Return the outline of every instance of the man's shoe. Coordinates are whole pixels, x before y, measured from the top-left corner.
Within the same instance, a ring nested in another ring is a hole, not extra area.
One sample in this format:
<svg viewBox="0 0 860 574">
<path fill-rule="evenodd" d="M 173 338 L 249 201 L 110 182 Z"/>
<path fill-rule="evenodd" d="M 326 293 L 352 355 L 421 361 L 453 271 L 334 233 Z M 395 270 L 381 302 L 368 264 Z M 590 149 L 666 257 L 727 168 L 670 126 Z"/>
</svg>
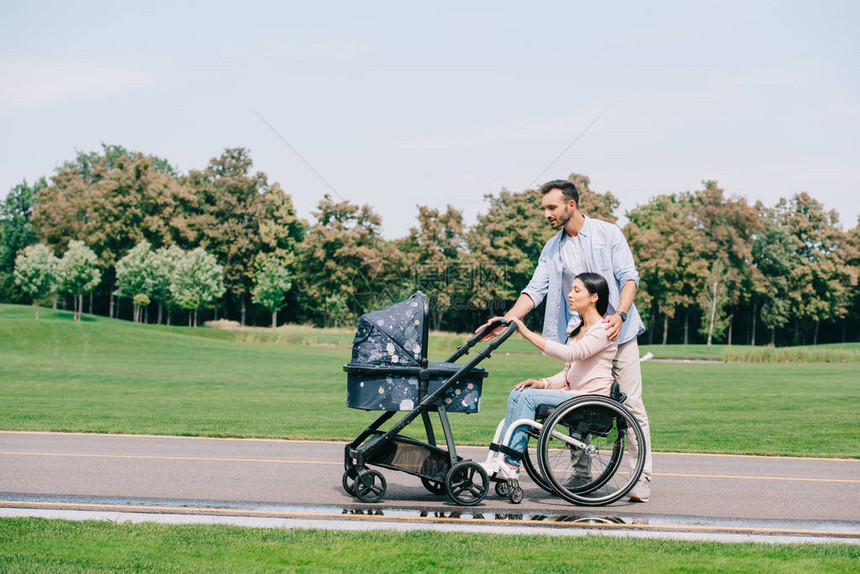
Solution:
<svg viewBox="0 0 860 574">
<path fill-rule="evenodd" d="M 645 503 L 650 501 L 650 480 L 646 479 L 640 479 L 630 492 L 629 500 L 632 502 Z"/>
</svg>

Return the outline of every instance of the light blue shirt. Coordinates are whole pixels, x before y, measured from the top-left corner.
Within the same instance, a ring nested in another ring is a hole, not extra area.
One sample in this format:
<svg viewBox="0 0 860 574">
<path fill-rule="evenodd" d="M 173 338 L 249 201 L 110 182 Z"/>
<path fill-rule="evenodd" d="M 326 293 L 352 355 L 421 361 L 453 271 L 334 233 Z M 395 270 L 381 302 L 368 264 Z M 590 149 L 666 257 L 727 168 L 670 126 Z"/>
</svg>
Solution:
<svg viewBox="0 0 860 574">
<path fill-rule="evenodd" d="M 610 313 L 619 305 L 621 289 L 626 282 L 632 280 L 639 286 L 639 277 L 631 251 L 619 227 L 613 224 L 585 216 L 583 227 L 579 232 L 580 240 L 591 270 L 603 276 L 608 281 Z M 561 243 L 564 232 L 563 228 L 559 233 L 548 241 L 542 251 L 531 281 L 522 292 L 529 296 L 537 307 L 546 297 L 543 337 L 563 343 L 567 340 L 567 326 L 571 316 L 563 286 L 563 262 L 561 252 Z M 634 303 L 629 310 L 618 340 L 619 345 L 634 339 L 646 329 Z"/>
</svg>

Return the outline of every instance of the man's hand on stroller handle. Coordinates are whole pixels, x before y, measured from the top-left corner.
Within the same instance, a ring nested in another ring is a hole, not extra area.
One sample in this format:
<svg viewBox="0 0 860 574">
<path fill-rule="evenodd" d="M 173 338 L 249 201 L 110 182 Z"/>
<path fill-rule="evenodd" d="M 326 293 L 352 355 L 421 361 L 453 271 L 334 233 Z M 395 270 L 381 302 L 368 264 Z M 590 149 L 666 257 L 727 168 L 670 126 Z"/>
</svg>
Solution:
<svg viewBox="0 0 860 574">
<path fill-rule="evenodd" d="M 481 340 L 481 342 L 489 341 L 496 338 L 501 335 L 512 322 L 518 322 L 519 320 L 515 318 L 505 317 L 493 317 L 484 324 L 478 327 L 475 331 L 475 333 L 480 333 L 481 331 L 490 327 L 495 323 L 498 323 L 497 327 L 485 335 Z"/>
<path fill-rule="evenodd" d="M 535 306 L 534 302 L 530 296 L 522 292 L 513 307 L 506 313 L 504 317 L 494 317 L 478 328 L 474 333 L 478 333 L 483 329 L 487 328 L 495 321 L 502 320 L 506 322 L 494 329 L 480 340 L 483 342 L 491 340 L 501 335 L 512 319 L 520 319 L 528 314 Z"/>
</svg>

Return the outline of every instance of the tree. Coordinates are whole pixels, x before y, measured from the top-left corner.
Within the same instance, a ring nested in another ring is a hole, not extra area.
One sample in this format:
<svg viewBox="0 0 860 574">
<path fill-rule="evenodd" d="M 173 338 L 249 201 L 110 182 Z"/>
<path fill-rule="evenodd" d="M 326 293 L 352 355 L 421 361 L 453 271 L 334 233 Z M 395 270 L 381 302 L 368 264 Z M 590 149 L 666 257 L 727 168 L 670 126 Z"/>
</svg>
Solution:
<svg viewBox="0 0 860 574">
<path fill-rule="evenodd" d="M 0 206 L 0 301 L 18 301 L 17 291 L 13 288 L 15 260 L 18 253 L 28 246 L 37 242 L 35 230 L 30 220 L 36 196 L 39 190 L 47 186 L 46 178 L 41 178 L 31 186 L 27 184 L 26 180 L 12 188 Z"/>
<path fill-rule="evenodd" d="M 142 308 L 138 302 L 144 302 L 148 305 L 152 295 L 155 281 L 154 275 L 153 256 L 149 242 L 144 240 L 139 243 L 117 262 L 116 269 L 116 295 L 131 298 L 133 302 L 133 321 L 137 324 L 142 318 Z"/>
<path fill-rule="evenodd" d="M 846 271 L 850 275 L 851 281 L 850 287 L 854 295 L 850 298 L 848 310 L 848 317 L 856 322 L 860 317 L 860 289 L 857 288 L 858 284 L 858 276 L 860 276 L 860 217 L 858 217 L 857 225 L 843 234 L 840 243 L 840 259 L 846 263 Z M 848 326 L 847 322 L 843 322 L 842 337 L 842 343 L 847 341 L 846 331 Z"/>
<path fill-rule="evenodd" d="M 101 168 L 106 166 L 109 171 L 113 169 L 123 162 L 133 161 L 139 152 L 131 151 L 122 146 L 101 143 L 102 150 L 89 152 L 78 151 L 74 160 L 65 162 L 62 166 L 71 169 L 78 173 L 88 182 L 93 182 L 100 179 Z M 165 159 L 152 155 L 148 155 L 149 162 L 157 172 L 173 176 L 177 176 L 177 170 Z"/>
<path fill-rule="evenodd" d="M 38 238 L 60 253 L 66 249 L 70 240 L 84 240 L 87 236 L 87 230 L 92 218 L 90 203 L 92 195 L 87 182 L 81 174 L 68 167 L 61 167 L 51 178 L 51 184 L 38 191 L 31 219 Z"/>
<path fill-rule="evenodd" d="M 779 222 L 791 239 L 792 251 L 790 255 L 793 264 L 789 269 L 789 285 L 788 296 L 792 306 L 795 319 L 794 344 L 801 344 L 801 321 L 812 322 L 814 328 L 813 344 L 817 343 L 818 328 L 821 321 L 831 321 L 846 316 L 851 295 L 852 277 L 839 251 L 840 233 L 838 226 L 838 216 L 835 211 L 825 211 L 822 204 L 805 193 L 799 193 L 788 200 L 782 199 L 776 204 L 775 211 Z"/>
<path fill-rule="evenodd" d="M 844 233 L 838 229 L 838 215 L 833 211 L 826 212 L 822 205 L 804 192 L 789 199 L 781 198 L 774 208 L 767 208 L 759 203 L 757 207 L 764 225 L 754 244 L 754 263 L 763 279 L 754 285 L 757 295 L 762 301 L 762 321 L 771 328 L 771 340 L 775 343 L 776 329 L 791 321 L 794 326 L 792 344 L 802 344 L 805 326 L 812 325 L 812 344 L 817 343 L 819 326 L 822 321 L 834 321 L 847 315 L 857 280 L 857 271 L 850 263 L 850 250 L 844 250 Z"/>
<path fill-rule="evenodd" d="M 161 158 L 127 150 L 119 146 L 103 146 L 103 152 L 79 153 L 76 159 L 61 166 L 51 180 L 51 184 L 38 192 L 32 220 L 39 237 L 56 250 L 63 250 L 70 239 L 84 241 L 99 254 L 99 264 L 106 280 L 111 286 L 110 316 L 113 316 L 114 268 L 119 259 L 144 238 L 155 248 L 175 241 L 188 242 L 186 206 L 192 203 L 193 191 L 176 179 L 174 170 Z"/>
<path fill-rule="evenodd" d="M 352 322 L 354 316 L 345 298 L 342 294 L 334 294 L 327 297 L 323 303 L 323 309 L 325 317 L 325 324 L 330 327 L 338 327 Z"/>
<path fill-rule="evenodd" d="M 103 146 L 103 153 L 80 153 L 74 162 L 65 162 L 51 179 L 51 184 L 39 191 L 33 214 L 33 222 L 39 235 L 51 245 L 63 249 L 70 239 L 82 240 L 99 253 L 101 268 L 111 267 L 139 241 L 145 239 L 157 247 L 178 239 L 172 226 L 181 227 L 181 204 L 190 200 L 189 191 L 179 185 L 165 160 L 137 152 L 130 152 L 119 146 Z"/>
<path fill-rule="evenodd" d="M 440 329 L 443 315 L 455 304 L 461 307 L 471 296 L 469 282 L 462 279 L 472 271 L 466 268 L 465 257 L 466 239 L 462 213 L 449 205 L 444 213 L 426 206 L 419 206 L 418 227 L 412 227 L 408 236 L 399 242 L 399 246 L 406 259 L 406 266 L 415 273 L 415 286 L 429 296 L 431 301 L 431 319 L 434 330 Z"/>
<path fill-rule="evenodd" d="M 720 261 L 723 278 L 721 282 L 727 297 L 727 303 L 731 310 L 750 301 L 753 289 L 753 285 L 757 280 L 752 262 L 753 237 L 762 227 L 757 210 L 748 205 L 745 199 L 735 197 L 725 198 L 723 189 L 719 188 L 716 181 L 710 180 L 704 182 L 704 190 L 694 192 L 690 197 L 696 225 L 701 230 L 705 240 L 699 249 L 701 256 L 708 261 L 712 269 L 715 261 Z M 728 343 L 732 341 L 731 327 L 734 311 L 730 310 L 727 317 Z M 703 312 L 703 319 L 706 319 L 710 311 Z M 703 325 L 709 321 L 703 320 Z"/>
<path fill-rule="evenodd" d="M 223 268 L 214 257 L 201 248 L 197 248 L 186 253 L 176 262 L 170 289 L 172 298 L 181 308 L 189 311 L 189 326 L 198 326 L 198 309 L 211 303 L 223 295 L 225 288 L 223 277 Z"/>
<path fill-rule="evenodd" d="M 153 253 L 150 259 L 152 284 L 150 298 L 158 304 L 158 314 L 157 323 L 161 325 L 163 313 L 166 307 L 167 325 L 170 325 L 170 313 L 174 300 L 172 294 L 171 287 L 177 263 L 185 254 L 183 250 L 174 244 L 168 247 L 161 247 Z"/>
<path fill-rule="evenodd" d="M 47 247 L 41 244 L 27 246 L 15 259 L 14 280 L 32 299 L 36 310 L 35 320 L 39 320 L 39 301 L 53 292 L 57 284 L 57 260 Z"/>
<path fill-rule="evenodd" d="M 716 181 L 704 181 L 704 190 L 657 196 L 628 212 L 629 223 L 624 231 L 636 259 L 641 277 L 640 290 L 636 299 L 651 303 L 650 316 L 663 315 L 663 344 L 667 343 L 669 322 L 681 310 L 684 314 L 684 345 L 689 342 L 689 311 L 701 311 L 701 323 L 706 333 L 711 329 L 724 330 L 723 322 L 711 323 L 714 269 L 720 268 L 719 287 L 727 298 L 730 309 L 747 300 L 756 276 L 752 266 L 753 236 L 761 227 L 757 212 L 742 198 L 726 197 Z M 728 340 L 731 344 L 731 325 L 734 314 L 731 310 L 727 316 Z"/>
<path fill-rule="evenodd" d="M 400 288 L 399 260 L 403 257 L 395 246 L 387 244 L 380 234 L 380 217 L 367 205 L 359 206 L 346 201 L 336 202 L 326 193 L 314 214 L 318 222 L 309 229 L 301 246 L 296 279 L 304 311 L 312 321 L 327 326 L 341 320 L 344 311 L 353 316 L 378 305 L 381 295 L 386 293 L 389 286 Z"/>
<path fill-rule="evenodd" d="M 201 171 L 192 170 L 184 180 L 195 192 L 195 202 L 189 206 L 188 237 L 191 243 L 202 247 L 215 256 L 224 269 L 224 280 L 230 296 L 236 301 L 240 310 L 240 321 L 244 325 L 246 321 L 246 301 L 254 282 L 254 258 L 259 253 L 269 254 L 287 262 L 294 254 L 298 243 L 302 240 L 305 224 L 296 215 L 291 200 L 276 183 L 270 184 L 266 175 L 261 172 L 251 174 L 252 162 L 249 151 L 244 148 L 227 148 L 219 157 L 211 159 L 207 168 Z"/>
<path fill-rule="evenodd" d="M 493 300 L 512 301 L 530 279 L 545 243 L 555 233 L 543 219 L 539 209 L 541 194 L 536 190 L 513 192 L 503 189 L 495 196 L 490 194 L 484 195 L 488 205 L 486 213 L 478 214 L 476 223 L 467 233 L 467 242 L 475 265 L 483 268 L 488 281 L 477 281 L 475 287 L 475 298 L 487 302 Z"/>
<path fill-rule="evenodd" d="M 722 261 L 718 258 L 713 264 L 705 286 L 697 300 L 703 315 L 703 320 L 699 332 L 707 337 L 707 348 L 710 352 L 712 340 L 716 338 L 721 340 L 730 321 L 725 309 L 730 300 L 727 292 L 726 279 L 727 274 Z"/>
<path fill-rule="evenodd" d="M 258 260 L 258 270 L 255 277 L 255 285 L 252 291 L 252 299 L 254 303 L 262 305 L 272 313 L 272 329 L 277 327 L 277 313 L 285 304 L 284 297 L 286 293 L 292 286 L 287 268 L 278 259 L 264 256 Z"/>
<path fill-rule="evenodd" d="M 756 205 L 763 228 L 753 238 L 753 265 L 758 272 L 757 279 L 753 284 L 754 302 L 753 316 L 755 317 L 755 307 L 760 304 L 761 322 L 772 331 L 770 344 L 774 345 L 776 341 L 776 329 L 786 324 L 791 319 L 791 308 L 789 298 L 790 283 L 789 278 L 793 273 L 792 268 L 795 263 L 792 253 L 796 251 L 795 239 L 791 237 L 780 223 L 779 216 L 775 209 L 768 208 L 759 201 Z"/>
<path fill-rule="evenodd" d="M 83 303 L 83 295 L 88 293 L 98 285 L 101 278 L 101 273 L 97 264 L 98 259 L 95 253 L 81 241 L 73 240 L 69 242 L 68 248 L 59 262 L 58 269 L 59 282 L 58 289 L 61 293 L 67 293 L 72 295 L 75 303 L 74 319 L 80 322 Z"/>
<path fill-rule="evenodd" d="M 708 273 L 709 262 L 701 256 L 700 250 L 705 241 L 704 232 L 696 225 L 690 193 L 658 196 L 628 212 L 629 224 L 623 229 L 634 256 L 640 276 L 640 289 L 651 301 L 651 316 L 663 315 L 663 332 L 662 343 L 667 345 L 669 320 L 675 317 L 679 310 L 686 310 L 693 306 Z M 688 344 L 687 319 L 685 314 L 684 344 Z"/>
<path fill-rule="evenodd" d="M 540 209 L 541 193 L 536 190 L 513 192 L 504 189 L 496 196 L 490 194 L 484 195 L 489 207 L 486 212 L 478 215 L 475 225 L 466 233 L 469 252 L 465 260 L 475 270 L 469 307 L 483 311 L 484 315 L 500 315 L 509 307 L 530 280 L 545 243 L 555 233 L 543 219 Z M 538 328 L 542 319 L 542 313 L 530 313 L 526 319 L 532 328 Z M 472 324 L 481 317 L 473 317 Z"/>
</svg>

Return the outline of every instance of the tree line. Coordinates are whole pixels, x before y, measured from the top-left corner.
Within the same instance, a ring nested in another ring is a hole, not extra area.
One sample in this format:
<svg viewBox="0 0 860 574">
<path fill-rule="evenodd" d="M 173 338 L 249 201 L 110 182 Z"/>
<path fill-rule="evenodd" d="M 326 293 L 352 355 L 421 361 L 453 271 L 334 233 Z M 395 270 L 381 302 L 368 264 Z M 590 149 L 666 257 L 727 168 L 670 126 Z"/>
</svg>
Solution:
<svg viewBox="0 0 860 574">
<path fill-rule="evenodd" d="M 48 177 L 13 187 L 0 209 L 0 300 L 10 302 L 53 301 L 91 312 L 149 322 L 227 318 L 246 324 L 277 324 L 278 319 L 327 326 L 353 325 L 357 315 L 400 299 L 419 288 L 431 297 L 431 327 L 462 332 L 507 309 L 530 278 L 542 247 L 553 232 L 543 220 L 537 190 L 486 194 L 487 209 L 468 227 L 460 210 L 417 206 L 416 223 L 404 238 L 384 239 L 381 219 L 371 207 L 323 195 L 309 223 L 296 215 L 290 195 L 261 172 L 253 172 L 250 153 L 245 148 L 228 148 L 201 169 L 182 174 L 165 159 L 104 144 L 99 152 L 79 153 Z M 716 181 L 705 181 L 701 190 L 659 195 L 627 212 L 624 228 L 642 278 L 636 302 L 648 326 L 645 343 L 728 342 L 790 344 L 857 339 L 860 314 L 857 285 L 860 268 L 860 226 L 843 231 L 836 215 L 806 193 L 797 193 L 771 207 L 726 195 Z M 589 216 L 615 222 L 619 200 L 609 192 L 592 191 L 588 176 L 570 175 L 582 192 L 581 209 Z M 542 313 L 531 313 L 530 320 L 539 323 Z"/>
</svg>

